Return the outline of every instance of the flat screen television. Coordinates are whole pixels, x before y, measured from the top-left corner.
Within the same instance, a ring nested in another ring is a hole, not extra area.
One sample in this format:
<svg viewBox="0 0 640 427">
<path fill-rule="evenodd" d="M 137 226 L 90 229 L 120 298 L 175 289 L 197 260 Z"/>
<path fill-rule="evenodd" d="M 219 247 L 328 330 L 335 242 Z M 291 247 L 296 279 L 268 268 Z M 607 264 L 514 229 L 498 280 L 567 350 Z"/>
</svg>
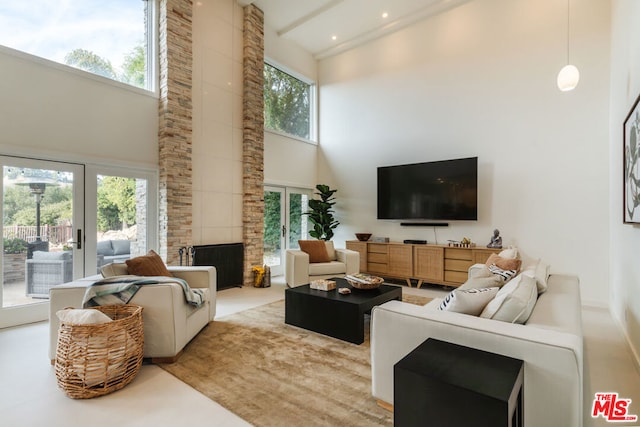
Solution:
<svg viewBox="0 0 640 427">
<path fill-rule="evenodd" d="M 377 218 L 388 220 L 477 220 L 477 157 L 391 166 L 379 167 L 377 171 Z"/>
</svg>

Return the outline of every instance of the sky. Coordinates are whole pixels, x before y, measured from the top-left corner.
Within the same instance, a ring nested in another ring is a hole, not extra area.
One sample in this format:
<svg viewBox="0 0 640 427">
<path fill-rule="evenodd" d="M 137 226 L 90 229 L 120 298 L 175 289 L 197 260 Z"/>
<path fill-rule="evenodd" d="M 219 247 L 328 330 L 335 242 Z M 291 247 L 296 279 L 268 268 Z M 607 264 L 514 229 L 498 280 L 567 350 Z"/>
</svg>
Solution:
<svg viewBox="0 0 640 427">
<path fill-rule="evenodd" d="M 62 63 L 66 54 L 75 49 L 82 48 L 90 51 L 106 59 L 110 60 L 115 69 L 119 71 L 124 58 L 133 48 L 144 42 L 144 0 L 139 0 L 0 0 L 0 44 L 21 51 Z"/>
</svg>

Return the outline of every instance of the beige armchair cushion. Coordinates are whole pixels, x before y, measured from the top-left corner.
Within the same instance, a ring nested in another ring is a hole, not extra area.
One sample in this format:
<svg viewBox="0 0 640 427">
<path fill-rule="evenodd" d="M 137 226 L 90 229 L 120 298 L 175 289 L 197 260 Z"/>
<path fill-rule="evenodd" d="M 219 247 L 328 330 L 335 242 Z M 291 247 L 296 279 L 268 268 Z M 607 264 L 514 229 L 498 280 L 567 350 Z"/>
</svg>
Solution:
<svg viewBox="0 0 640 427">
<path fill-rule="evenodd" d="M 294 287 L 310 283 L 311 280 L 320 279 L 327 279 L 333 277 L 342 277 L 346 274 L 354 274 L 359 272 L 359 252 L 346 249 L 333 249 L 333 242 L 323 242 L 328 248 L 332 248 L 335 253 L 335 260 L 321 263 L 310 263 L 308 254 L 300 250 L 286 250 L 285 276 L 286 282 L 289 287 Z"/>
</svg>

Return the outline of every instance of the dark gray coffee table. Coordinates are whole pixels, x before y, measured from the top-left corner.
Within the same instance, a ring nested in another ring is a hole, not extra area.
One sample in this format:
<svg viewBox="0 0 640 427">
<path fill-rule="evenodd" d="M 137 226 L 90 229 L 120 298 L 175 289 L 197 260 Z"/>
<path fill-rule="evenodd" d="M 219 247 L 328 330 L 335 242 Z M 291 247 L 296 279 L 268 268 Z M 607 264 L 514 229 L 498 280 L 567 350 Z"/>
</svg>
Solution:
<svg viewBox="0 0 640 427">
<path fill-rule="evenodd" d="M 323 334 L 356 344 L 364 343 L 364 315 L 370 312 L 373 307 L 391 300 L 401 300 L 402 296 L 401 286 L 382 284 L 378 289 L 364 290 L 355 289 L 343 278 L 331 278 L 335 280 L 338 288 L 347 287 L 351 289 L 353 293 L 346 295 L 339 294 L 337 289 L 330 291 L 323 291 L 312 289 L 307 285 L 285 289 L 285 323 Z"/>
</svg>

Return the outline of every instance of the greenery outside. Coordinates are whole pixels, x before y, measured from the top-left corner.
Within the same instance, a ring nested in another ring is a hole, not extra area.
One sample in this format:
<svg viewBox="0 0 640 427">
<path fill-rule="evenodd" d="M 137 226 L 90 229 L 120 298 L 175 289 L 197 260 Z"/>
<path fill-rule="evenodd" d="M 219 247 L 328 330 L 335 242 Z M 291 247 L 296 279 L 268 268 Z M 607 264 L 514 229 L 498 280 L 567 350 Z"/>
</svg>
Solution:
<svg viewBox="0 0 640 427">
<path fill-rule="evenodd" d="M 136 192 L 136 179 L 110 176 L 98 176 L 97 203 L 97 224 L 98 232 L 102 233 L 112 230 L 124 230 L 136 224 L 136 211 L 137 207 Z M 41 226 L 72 226 L 72 178 L 71 174 L 48 170 L 11 168 L 5 167 L 4 174 L 5 182 L 10 182 L 22 175 L 26 175 L 31 178 L 42 178 L 42 181 L 49 182 L 41 199 L 41 213 L 40 220 Z M 28 186 L 24 185 L 5 185 L 3 202 L 4 246 L 5 251 L 10 250 L 19 250 L 21 242 L 15 235 L 8 235 L 8 229 L 13 226 L 36 226 L 36 204 Z"/>
<path fill-rule="evenodd" d="M 279 259 L 281 249 L 280 244 L 281 235 L 282 231 L 281 226 L 281 197 L 282 193 L 273 191 L 265 191 L 264 197 L 265 203 L 264 226 L 264 250 L 265 260 L 272 260 Z M 308 196 L 298 193 L 291 193 L 289 199 L 289 248 L 299 248 L 298 240 L 307 237 L 303 235 L 303 223 L 304 219 L 303 206 L 303 200 Z M 267 262 L 268 266 L 273 264 Z"/>
<path fill-rule="evenodd" d="M 131 85 L 142 88 L 146 88 L 146 62 L 144 49 L 142 45 L 138 45 L 132 49 L 124 59 L 123 64 L 123 73 L 117 73 L 109 60 L 101 57 L 90 51 L 83 49 L 74 49 L 65 56 L 65 64 L 105 77 Z"/>
<path fill-rule="evenodd" d="M 311 107 L 311 85 L 292 76 L 266 63 L 264 63 L 264 128 L 270 129 L 306 139 L 310 139 Z"/>
</svg>

